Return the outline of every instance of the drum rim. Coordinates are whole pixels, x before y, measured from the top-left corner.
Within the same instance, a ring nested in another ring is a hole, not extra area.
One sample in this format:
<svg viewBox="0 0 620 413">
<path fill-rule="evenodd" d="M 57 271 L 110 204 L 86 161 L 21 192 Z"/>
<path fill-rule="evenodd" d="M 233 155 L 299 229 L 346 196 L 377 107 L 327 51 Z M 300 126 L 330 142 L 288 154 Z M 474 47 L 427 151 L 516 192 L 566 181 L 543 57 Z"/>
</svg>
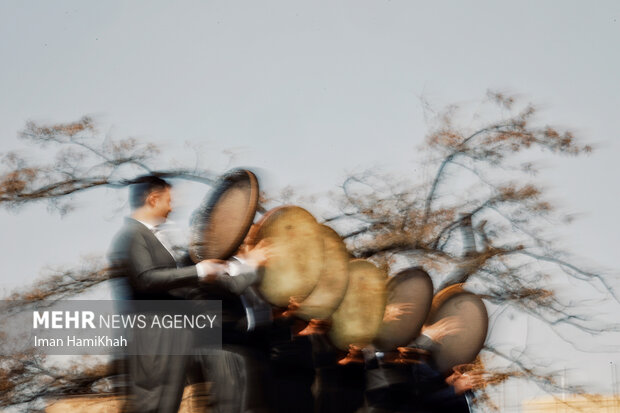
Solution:
<svg viewBox="0 0 620 413">
<path fill-rule="evenodd" d="M 207 212 L 207 217 L 209 217 L 212 211 L 226 192 L 238 182 L 247 179 L 250 188 L 249 201 L 245 217 L 244 215 L 242 229 L 223 253 L 216 257 L 203 257 L 202 259 L 227 259 L 237 250 L 243 242 L 251 228 L 258 207 L 259 189 L 258 179 L 254 173 L 248 169 L 238 168 L 230 171 L 221 176 L 208 199 L 202 212 Z M 195 225 L 199 226 L 199 231 L 204 232 L 209 223 L 209 219 L 204 219 L 204 215 L 201 223 Z M 194 249 L 190 247 L 190 257 L 195 263 L 201 260 L 196 254 Z"/>
<path fill-rule="evenodd" d="M 321 227 L 321 231 L 329 233 L 329 236 L 335 236 L 339 238 L 341 242 L 341 248 L 348 258 L 349 259 L 345 262 L 346 270 L 346 283 L 344 283 L 343 291 L 338 300 L 330 310 L 329 317 L 333 314 L 340 305 L 345 297 L 348 286 L 349 280 L 348 265 L 351 260 L 350 254 L 340 235 L 336 230 L 325 224 L 321 224 L 317 224 Z M 307 308 L 308 303 L 308 299 L 312 297 L 312 294 L 316 292 L 322 277 L 323 277 L 323 272 L 317 282 L 314 288 L 311 292 L 300 304 L 300 309 L 295 311 L 296 316 L 304 320 L 309 321 L 313 318 L 310 312 Z M 306 303 L 306 308 L 304 308 L 304 303 Z"/>
<path fill-rule="evenodd" d="M 402 270 L 398 272 L 394 275 L 388 278 L 386 285 L 386 291 L 390 292 L 392 290 L 396 288 L 400 284 L 409 278 L 404 278 L 407 273 L 413 272 L 417 272 L 419 271 L 423 273 L 430 282 L 431 288 L 431 292 L 433 286 L 432 279 L 429 274 L 425 271 L 423 267 L 419 266 L 411 267 Z M 411 276 L 417 276 L 416 274 Z"/>
<path fill-rule="evenodd" d="M 363 264 L 364 266 L 371 265 L 376 270 L 380 272 L 387 279 L 387 274 L 385 270 L 377 265 L 373 262 L 368 259 L 362 258 L 353 258 L 349 260 L 349 277 L 351 277 L 351 266 Z M 339 346 L 334 337 L 336 335 L 334 332 L 334 326 L 332 323 L 332 327 L 327 334 L 327 337 L 331 344 L 336 348 L 343 351 L 347 351 L 351 343 L 347 344 L 347 348 Z M 374 337 L 370 338 L 369 344 L 373 342 L 380 328 L 381 324 L 380 322 L 374 333 Z M 349 285 L 346 292 L 341 301 L 340 305 L 343 303 L 349 291 L 349 289 L 351 278 L 349 278 Z M 385 302 L 387 295 L 387 290 L 384 290 L 383 311 L 385 310 Z M 332 317 L 337 312 L 340 306 L 332 314 Z"/>
<path fill-rule="evenodd" d="M 486 307 L 484 303 L 480 297 L 476 294 L 466 289 L 464 283 L 459 283 L 445 288 L 440 291 L 436 293 L 432 300 L 431 307 L 425 325 L 438 320 L 435 320 L 437 313 L 443 304 L 449 300 L 460 295 L 469 295 L 474 297 L 478 299 L 482 305 L 482 306 L 487 313 Z"/>
<path fill-rule="evenodd" d="M 418 319 L 419 326 L 417 330 L 411 329 L 412 333 L 409 334 L 409 340 L 404 340 L 402 345 L 405 345 L 416 337 L 416 333 L 419 335 L 420 330 L 428 318 L 432 303 L 433 286 L 432 279 L 428 273 L 420 266 L 406 268 L 398 272 L 394 275 L 388 278 L 386 285 L 386 309 L 389 303 L 389 295 L 404 282 L 414 278 L 423 278 L 429 284 L 426 286 L 430 287 L 430 299 L 427 306 L 426 306 L 424 315 L 419 318 Z M 388 348 L 393 346 L 389 346 L 384 343 L 379 341 L 379 334 L 383 326 L 383 322 L 378 333 L 373 340 L 376 346 Z M 406 327 L 405 320 L 399 320 L 401 324 L 405 324 L 401 327 Z"/>
<path fill-rule="evenodd" d="M 484 328 L 481 335 L 481 342 L 476 353 L 477 355 L 484 348 L 484 344 L 487 338 L 488 332 L 488 312 L 483 301 L 478 294 L 473 293 L 465 288 L 465 283 L 459 283 L 445 288 L 437 293 L 433 299 L 430 312 L 424 325 L 428 325 L 439 320 L 435 319 L 440 308 L 447 302 L 452 299 L 461 295 L 467 295 L 475 298 L 480 305 L 480 307 L 486 317 L 486 321 L 484 324 Z M 439 364 L 437 359 L 438 355 L 433 353 L 433 359 L 435 359 L 435 363 Z M 452 366 L 444 371 L 449 371 L 453 366 Z"/>
</svg>

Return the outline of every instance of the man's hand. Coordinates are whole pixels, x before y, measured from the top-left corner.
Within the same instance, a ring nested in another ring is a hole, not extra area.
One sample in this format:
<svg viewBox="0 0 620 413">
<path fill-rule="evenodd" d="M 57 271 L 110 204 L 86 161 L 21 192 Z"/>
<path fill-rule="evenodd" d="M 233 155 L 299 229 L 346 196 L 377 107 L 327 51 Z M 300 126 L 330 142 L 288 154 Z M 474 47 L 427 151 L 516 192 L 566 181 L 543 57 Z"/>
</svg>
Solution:
<svg viewBox="0 0 620 413">
<path fill-rule="evenodd" d="M 289 298 L 289 304 L 285 312 L 281 313 L 283 317 L 289 317 L 294 315 L 296 311 L 300 308 L 301 305 L 301 301 L 303 301 L 303 297 L 301 297 L 297 296 L 297 297 L 294 296 Z"/>
<path fill-rule="evenodd" d="M 392 304 L 387 305 L 384 314 L 383 322 L 388 322 L 399 321 L 403 315 L 407 314 L 411 314 L 414 307 L 413 303 L 398 303 Z"/>
<path fill-rule="evenodd" d="M 455 393 L 459 395 L 464 393 L 469 390 L 473 390 L 478 389 L 485 387 L 486 382 L 483 377 L 482 372 L 476 372 L 460 373 L 459 371 L 455 370 L 453 374 L 446 379 L 446 383 L 454 387 Z"/>
<path fill-rule="evenodd" d="M 272 258 L 273 254 L 273 243 L 267 239 L 262 239 L 258 244 L 253 247 L 246 245 L 242 246 L 237 256 L 246 263 L 254 267 L 258 267 L 264 265 L 268 259 Z"/>
<path fill-rule="evenodd" d="M 431 325 L 423 327 L 421 333 L 427 336 L 432 340 L 438 344 L 445 336 L 456 334 L 464 329 L 460 325 L 458 317 L 454 316 L 442 319 Z"/>
<path fill-rule="evenodd" d="M 208 259 L 204 260 L 197 264 L 202 268 L 204 276 L 199 278 L 201 282 L 210 282 L 216 278 L 225 274 L 226 274 L 227 268 L 226 262 L 221 260 L 215 259 Z"/>
</svg>

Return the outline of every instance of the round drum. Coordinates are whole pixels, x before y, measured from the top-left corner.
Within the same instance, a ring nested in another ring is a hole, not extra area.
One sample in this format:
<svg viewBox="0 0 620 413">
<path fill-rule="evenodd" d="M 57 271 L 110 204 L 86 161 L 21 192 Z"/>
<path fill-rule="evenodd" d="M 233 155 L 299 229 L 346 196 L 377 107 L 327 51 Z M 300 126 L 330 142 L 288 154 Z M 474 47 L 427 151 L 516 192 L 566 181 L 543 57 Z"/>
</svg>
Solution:
<svg viewBox="0 0 620 413">
<path fill-rule="evenodd" d="M 320 230 L 324 245 L 324 263 L 321 275 L 315 288 L 305 300 L 300 303 L 298 308 L 294 312 L 295 315 L 307 321 L 311 319 L 324 320 L 328 319 L 340 304 L 346 292 L 349 279 L 348 274 L 349 255 L 341 238 L 333 229 L 325 225 L 320 225 Z"/>
<path fill-rule="evenodd" d="M 364 347 L 372 342 L 378 331 L 384 315 L 386 291 L 386 273 L 369 261 L 361 259 L 357 259 L 349 261 L 349 284 L 343 300 L 332 316 L 332 325 L 328 335 L 332 343 L 341 350 L 348 350 L 350 345 Z"/>
<path fill-rule="evenodd" d="M 191 220 L 191 238 L 189 250 L 191 259 L 196 263 L 206 259 L 227 259 L 236 252 L 244 239 L 254 219 L 258 203 L 259 188 L 256 176 L 248 170 L 239 169 L 229 172 L 220 178 L 212 193 L 194 213 Z"/>
<path fill-rule="evenodd" d="M 476 295 L 465 290 L 462 284 L 456 284 L 437 293 L 433 300 L 430 313 L 426 324 L 429 325 L 448 317 L 456 317 L 458 321 L 459 331 L 442 339 L 438 348 L 432 355 L 438 370 L 442 372 L 449 372 L 452 367 L 461 364 L 471 363 L 483 347 L 486 338 L 488 325 L 488 315 L 483 301 Z"/>
<path fill-rule="evenodd" d="M 279 307 L 287 307 L 291 298 L 298 302 L 304 300 L 314 289 L 322 272 L 324 263 L 324 249 L 322 231 L 320 226 L 312 215 L 302 208 L 295 206 L 284 206 L 268 211 L 258 223 L 252 228 L 248 237 L 248 243 L 255 245 L 264 239 L 268 239 L 273 255 L 264 265 L 262 278 L 258 288 L 261 295 L 270 303 Z"/>
<path fill-rule="evenodd" d="M 383 351 L 389 351 L 408 344 L 420 334 L 420 330 L 430 311 L 433 294 L 433 285 L 430 277 L 420 266 L 401 271 L 387 281 L 387 297 L 384 317 L 374 342 L 376 349 Z"/>
</svg>

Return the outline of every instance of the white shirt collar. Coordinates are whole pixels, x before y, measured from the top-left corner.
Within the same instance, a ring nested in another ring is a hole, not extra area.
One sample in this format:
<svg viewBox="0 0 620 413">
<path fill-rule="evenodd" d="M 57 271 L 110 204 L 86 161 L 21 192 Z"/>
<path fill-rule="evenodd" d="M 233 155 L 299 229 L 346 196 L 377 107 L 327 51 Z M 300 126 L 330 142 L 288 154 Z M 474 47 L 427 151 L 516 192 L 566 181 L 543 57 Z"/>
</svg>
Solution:
<svg viewBox="0 0 620 413">
<path fill-rule="evenodd" d="M 155 228 L 155 226 L 144 221 L 138 220 L 136 218 L 136 221 L 140 222 L 142 224 L 146 227 L 151 231 L 153 231 Z"/>
<path fill-rule="evenodd" d="M 144 221 L 133 218 L 134 219 L 139 222 L 145 226 L 151 231 L 152 231 L 157 228 L 160 224 L 156 225 L 155 225 L 152 223 L 151 223 Z"/>
</svg>

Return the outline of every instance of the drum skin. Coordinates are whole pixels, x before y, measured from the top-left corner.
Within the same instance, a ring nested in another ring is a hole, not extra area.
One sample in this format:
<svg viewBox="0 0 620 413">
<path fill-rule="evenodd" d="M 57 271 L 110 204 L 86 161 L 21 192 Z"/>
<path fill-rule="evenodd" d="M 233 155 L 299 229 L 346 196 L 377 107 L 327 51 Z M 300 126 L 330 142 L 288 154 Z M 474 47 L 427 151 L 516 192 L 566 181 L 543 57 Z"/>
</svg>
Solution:
<svg viewBox="0 0 620 413">
<path fill-rule="evenodd" d="M 219 180 L 211 194 L 193 215 L 191 222 L 191 229 L 192 233 L 189 251 L 191 259 L 196 263 L 206 259 L 227 259 L 235 253 L 245 238 L 254 219 L 258 203 L 259 187 L 256 176 L 248 170 L 238 169 L 226 174 Z"/>
<path fill-rule="evenodd" d="M 347 290 L 341 304 L 332 315 L 332 326 L 327 336 L 335 346 L 342 350 L 348 350 L 350 345 L 364 347 L 371 343 L 376 335 L 383 319 L 386 294 L 386 273 L 369 261 L 361 259 L 354 259 L 349 262 L 349 282 Z"/>
<path fill-rule="evenodd" d="M 476 295 L 464 289 L 462 284 L 456 284 L 437 293 L 433 300 L 429 317 L 425 324 L 429 325 L 447 317 L 457 317 L 460 329 L 456 334 L 445 336 L 432 356 L 439 371 L 446 373 L 450 372 L 452 367 L 461 364 L 472 363 L 483 346 L 486 338 L 488 325 L 488 313 L 482 300 Z"/>
<path fill-rule="evenodd" d="M 333 229 L 325 225 L 320 225 L 321 233 L 324 244 L 324 261 L 321 275 L 315 288 L 305 300 L 300 303 L 298 308 L 293 312 L 296 316 L 307 321 L 311 319 L 324 320 L 329 318 L 339 305 L 344 297 L 348 284 L 349 278 L 348 273 L 349 255 L 341 238 Z"/>
<path fill-rule="evenodd" d="M 430 276 L 419 266 L 401 271 L 389 279 L 387 283 L 387 294 L 385 315 L 374 342 L 375 347 L 381 351 L 389 351 L 408 344 L 420 334 L 420 330 L 429 313 L 433 296 L 433 285 Z"/>
<path fill-rule="evenodd" d="M 258 285 L 258 290 L 263 297 L 272 304 L 279 307 L 288 307 L 291 298 L 298 302 L 303 301 L 314 289 L 323 270 L 324 254 L 324 245 L 321 227 L 310 213 L 304 209 L 296 206 L 282 206 L 269 211 L 262 218 L 250 231 L 248 238 L 248 244 L 257 244 L 262 240 L 267 239 L 274 255 L 264 264 L 261 281 Z"/>
</svg>

